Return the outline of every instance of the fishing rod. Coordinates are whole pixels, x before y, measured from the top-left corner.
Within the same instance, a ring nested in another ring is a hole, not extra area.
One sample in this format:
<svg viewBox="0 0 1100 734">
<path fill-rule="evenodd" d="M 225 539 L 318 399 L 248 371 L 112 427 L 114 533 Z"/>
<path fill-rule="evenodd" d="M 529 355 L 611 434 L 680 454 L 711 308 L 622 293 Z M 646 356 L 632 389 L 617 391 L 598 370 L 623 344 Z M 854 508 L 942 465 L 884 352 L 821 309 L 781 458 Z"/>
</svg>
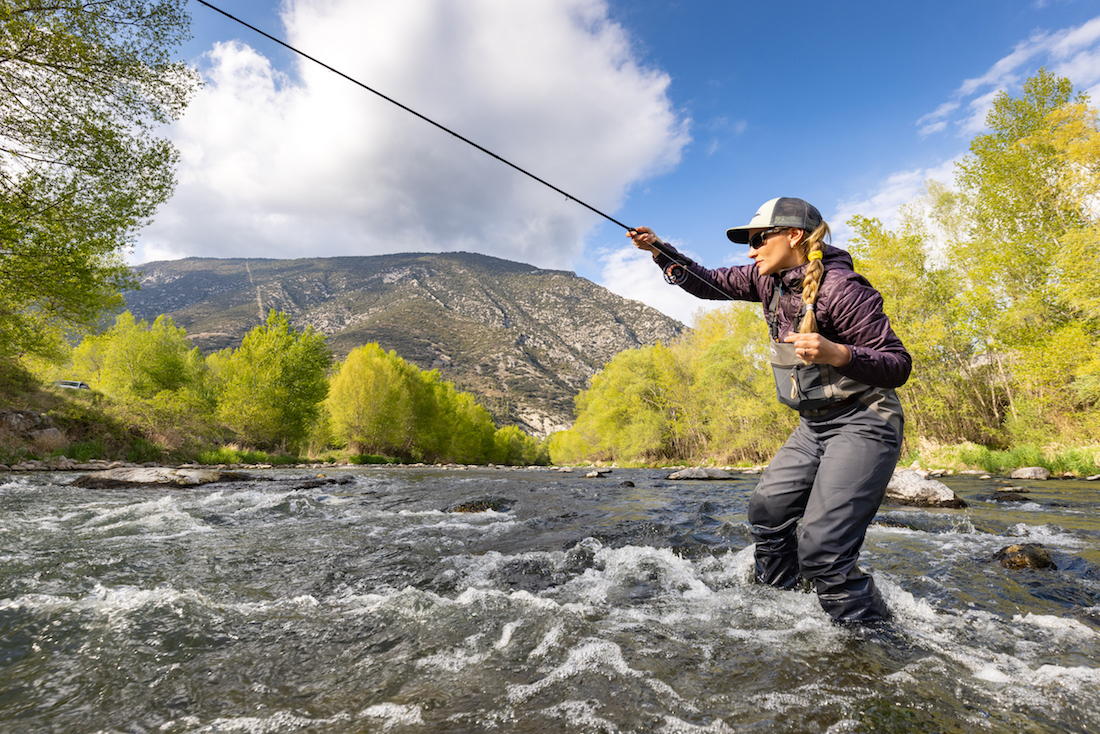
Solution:
<svg viewBox="0 0 1100 734">
<path fill-rule="evenodd" d="M 379 97 L 443 131 L 564 196 L 632 234 L 637 232 L 636 228 L 628 226 L 554 185 L 475 142 L 394 99 L 266 32 L 204 0 L 196 0 L 201 4 L 266 38 Z M 670 247 L 657 238 L 650 245 L 673 262 L 664 271 L 665 280 L 671 284 L 683 283 L 688 275 L 694 277 L 727 300 L 731 297 L 712 283 L 690 270 L 693 260 Z"/>
</svg>

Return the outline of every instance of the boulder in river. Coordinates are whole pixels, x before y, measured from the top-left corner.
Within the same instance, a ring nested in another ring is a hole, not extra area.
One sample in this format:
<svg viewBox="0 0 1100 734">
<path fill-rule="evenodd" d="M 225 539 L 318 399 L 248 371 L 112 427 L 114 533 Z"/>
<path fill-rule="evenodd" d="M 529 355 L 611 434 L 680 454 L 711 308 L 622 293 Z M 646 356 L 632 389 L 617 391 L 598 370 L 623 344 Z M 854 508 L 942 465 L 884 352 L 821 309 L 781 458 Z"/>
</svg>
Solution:
<svg viewBox="0 0 1100 734">
<path fill-rule="evenodd" d="M 886 498 L 900 504 L 921 507 L 935 507 L 962 508 L 968 506 L 952 490 L 941 482 L 926 477 L 916 470 L 904 469 L 895 472 L 887 487 Z"/>
<path fill-rule="evenodd" d="M 669 480 L 682 480 L 686 479 L 707 480 L 717 480 L 732 479 L 733 475 L 729 472 L 719 469 L 708 467 L 690 467 L 674 472 L 666 477 Z"/>
<path fill-rule="evenodd" d="M 993 558 L 1001 563 L 1006 568 L 1017 570 L 1029 568 L 1034 569 L 1045 569 L 1058 570 L 1049 553 L 1041 544 L 1033 543 L 1025 543 L 1008 546 L 995 553 Z"/>
<path fill-rule="evenodd" d="M 153 485 L 162 485 L 180 487 L 187 487 L 227 481 L 246 481 L 254 478 L 250 475 L 240 472 L 233 472 L 214 469 L 157 467 L 126 467 L 106 470 L 83 475 L 72 482 L 71 486 L 93 489 L 104 489 L 123 488 Z"/>
<path fill-rule="evenodd" d="M 1050 472 L 1046 469 L 1042 467 L 1024 467 L 1014 470 L 1010 475 L 1010 479 L 1031 480 L 1039 480 L 1044 481 L 1050 479 Z"/>
<path fill-rule="evenodd" d="M 484 497 L 455 504 L 443 510 L 449 513 L 477 513 L 489 511 L 502 512 L 507 512 L 515 501 L 504 497 Z"/>
</svg>

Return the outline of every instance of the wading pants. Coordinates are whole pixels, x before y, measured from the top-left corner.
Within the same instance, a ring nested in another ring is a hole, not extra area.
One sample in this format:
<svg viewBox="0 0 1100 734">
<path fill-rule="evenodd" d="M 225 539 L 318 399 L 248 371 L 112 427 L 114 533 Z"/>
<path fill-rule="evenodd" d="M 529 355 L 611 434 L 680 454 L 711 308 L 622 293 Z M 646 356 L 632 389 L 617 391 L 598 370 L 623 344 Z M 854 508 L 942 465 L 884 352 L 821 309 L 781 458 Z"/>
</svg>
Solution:
<svg viewBox="0 0 1100 734">
<path fill-rule="evenodd" d="M 823 609 L 841 623 L 870 623 L 888 619 L 889 612 L 871 576 L 858 569 L 857 562 L 866 531 L 881 502 L 899 456 L 901 436 L 885 419 L 858 403 L 818 418 L 801 417 L 799 425 L 769 465 L 750 500 L 748 514 L 755 542 L 755 574 L 758 581 L 782 588 L 795 588 L 802 576 L 813 584 Z"/>
</svg>

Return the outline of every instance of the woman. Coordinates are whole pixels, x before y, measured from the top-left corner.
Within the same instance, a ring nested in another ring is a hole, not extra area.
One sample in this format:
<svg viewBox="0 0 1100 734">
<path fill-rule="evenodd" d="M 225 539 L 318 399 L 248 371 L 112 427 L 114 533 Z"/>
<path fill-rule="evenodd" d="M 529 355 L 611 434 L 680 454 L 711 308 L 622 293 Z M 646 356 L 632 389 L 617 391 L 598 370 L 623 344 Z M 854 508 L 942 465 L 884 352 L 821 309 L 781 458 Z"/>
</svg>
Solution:
<svg viewBox="0 0 1100 734">
<path fill-rule="evenodd" d="M 730 241 L 748 245 L 752 265 L 712 270 L 693 264 L 683 267 L 653 244 L 657 242 L 666 252 L 676 252 L 644 226 L 628 234 L 638 248 L 650 251 L 670 282 L 701 298 L 760 301 L 770 328 L 772 349 L 771 362 L 779 400 L 800 412 L 799 425 L 771 462 L 750 499 L 748 517 L 755 542 L 755 574 L 758 581 L 786 589 L 798 587 L 803 578 L 812 584 L 824 609 L 838 622 L 852 624 L 885 622 L 890 614 L 870 575 L 857 568 L 858 555 L 868 527 L 881 502 L 900 453 L 904 420 L 895 389 L 907 380 L 913 362 L 883 312 L 881 295 L 858 273 L 848 253 L 825 243 L 830 230 L 815 207 L 800 199 L 782 197 L 765 202 L 748 224 L 726 230 Z"/>
</svg>

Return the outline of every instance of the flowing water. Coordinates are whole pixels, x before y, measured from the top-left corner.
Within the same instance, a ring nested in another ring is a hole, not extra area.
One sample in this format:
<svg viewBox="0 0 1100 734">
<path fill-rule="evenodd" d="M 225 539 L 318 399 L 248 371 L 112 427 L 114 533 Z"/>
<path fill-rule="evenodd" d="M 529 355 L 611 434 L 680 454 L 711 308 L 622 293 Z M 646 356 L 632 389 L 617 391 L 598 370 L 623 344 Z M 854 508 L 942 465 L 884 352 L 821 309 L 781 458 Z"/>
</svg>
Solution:
<svg viewBox="0 0 1100 734">
<path fill-rule="evenodd" d="M 1058 480 L 1024 483 L 1026 501 L 994 502 L 988 497 L 1007 482 L 964 477 L 943 480 L 971 505 L 963 510 L 925 510 L 884 506 L 868 534 L 862 557 L 897 617 L 891 630 L 867 632 L 833 626 L 811 594 L 778 591 L 751 582 L 752 550 L 745 512 L 756 475 L 711 482 L 668 481 L 661 470 L 617 470 L 600 480 L 548 470 L 362 468 L 264 471 L 259 480 L 191 489 L 85 490 L 69 487 L 73 474 L 1 475 L 0 488 L 0 732 L 238 732 L 254 734 L 300 732 L 1099 732 L 1100 719 L 1100 483 Z M 991 558 L 1004 545 L 1041 542 L 1058 569 L 1009 571 Z"/>
</svg>

